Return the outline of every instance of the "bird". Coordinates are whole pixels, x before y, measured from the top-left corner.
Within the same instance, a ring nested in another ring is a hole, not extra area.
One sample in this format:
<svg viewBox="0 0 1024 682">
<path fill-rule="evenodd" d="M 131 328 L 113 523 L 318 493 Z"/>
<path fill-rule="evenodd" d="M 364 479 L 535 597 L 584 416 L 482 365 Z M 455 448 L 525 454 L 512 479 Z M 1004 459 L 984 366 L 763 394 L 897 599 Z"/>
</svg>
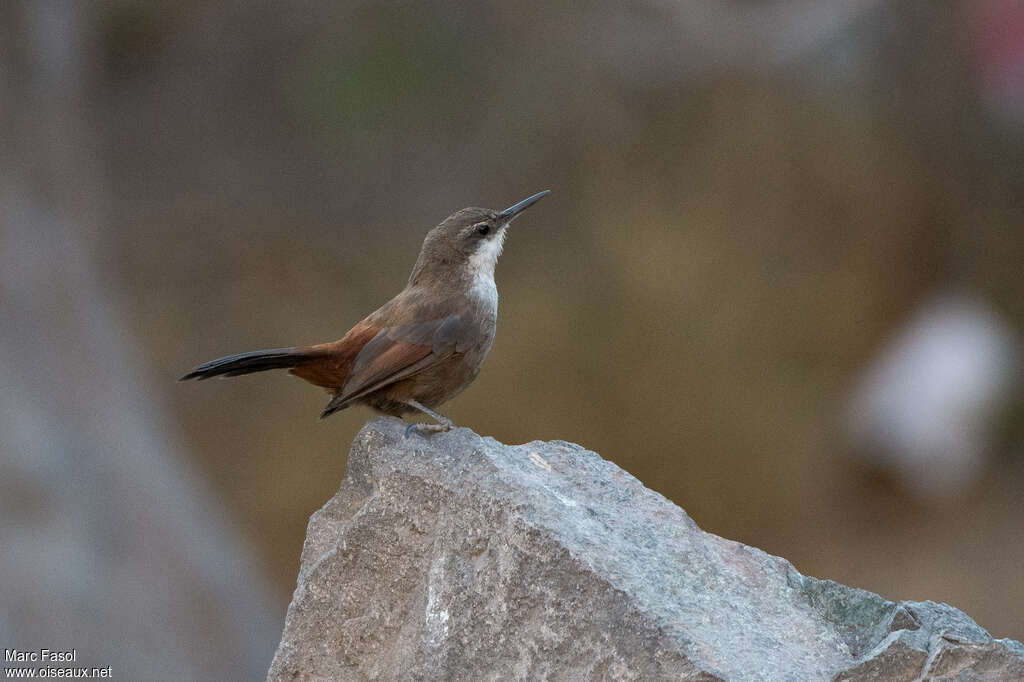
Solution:
<svg viewBox="0 0 1024 682">
<path fill-rule="evenodd" d="M 451 430 L 454 423 L 434 410 L 460 393 L 475 379 L 493 344 L 497 325 L 498 293 L 493 273 L 512 222 L 551 191 L 542 190 L 500 211 L 470 206 L 454 212 L 427 233 L 407 283 L 400 293 L 352 327 L 340 340 L 315 345 L 257 350 L 230 355 L 202 363 L 181 377 L 180 381 L 236 376 L 276 369 L 288 369 L 290 373 L 327 390 L 332 396 L 319 417 L 325 418 L 354 404 L 363 404 L 382 414 L 399 417 L 418 412 L 429 416 L 435 423 L 413 423 L 406 427 L 405 437 L 415 432 L 424 435 Z"/>
</svg>

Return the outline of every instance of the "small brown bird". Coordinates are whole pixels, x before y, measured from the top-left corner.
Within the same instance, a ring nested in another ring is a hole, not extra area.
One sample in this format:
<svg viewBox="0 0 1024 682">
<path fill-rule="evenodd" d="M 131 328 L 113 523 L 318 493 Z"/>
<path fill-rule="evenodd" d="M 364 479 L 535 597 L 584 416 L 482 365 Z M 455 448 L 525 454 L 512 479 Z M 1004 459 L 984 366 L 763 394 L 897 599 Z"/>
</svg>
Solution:
<svg viewBox="0 0 1024 682">
<path fill-rule="evenodd" d="M 216 359 L 196 367 L 180 380 L 240 375 L 285 367 L 293 374 L 327 390 L 333 395 L 321 415 L 322 419 L 357 402 L 385 414 L 400 416 L 417 410 L 433 418 L 438 424 L 410 424 L 405 435 L 415 430 L 425 433 L 449 430 L 453 422 L 433 410 L 465 389 L 477 375 L 493 343 L 496 328 L 498 297 L 493 273 L 511 222 L 530 206 L 550 192 L 546 189 L 500 211 L 471 207 L 455 212 L 428 233 L 405 289 L 359 323 L 338 341 L 309 346 L 252 351 Z"/>
</svg>

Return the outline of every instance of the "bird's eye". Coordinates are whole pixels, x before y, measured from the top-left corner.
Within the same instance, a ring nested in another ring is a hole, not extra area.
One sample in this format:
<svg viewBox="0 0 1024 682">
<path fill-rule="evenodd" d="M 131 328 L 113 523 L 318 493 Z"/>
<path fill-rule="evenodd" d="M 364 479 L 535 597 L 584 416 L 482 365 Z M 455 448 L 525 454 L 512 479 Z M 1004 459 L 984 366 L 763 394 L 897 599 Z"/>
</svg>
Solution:
<svg viewBox="0 0 1024 682">
<path fill-rule="evenodd" d="M 476 231 L 481 235 L 487 235 L 490 230 L 490 226 L 486 223 L 483 223 L 476 225 Z"/>
</svg>

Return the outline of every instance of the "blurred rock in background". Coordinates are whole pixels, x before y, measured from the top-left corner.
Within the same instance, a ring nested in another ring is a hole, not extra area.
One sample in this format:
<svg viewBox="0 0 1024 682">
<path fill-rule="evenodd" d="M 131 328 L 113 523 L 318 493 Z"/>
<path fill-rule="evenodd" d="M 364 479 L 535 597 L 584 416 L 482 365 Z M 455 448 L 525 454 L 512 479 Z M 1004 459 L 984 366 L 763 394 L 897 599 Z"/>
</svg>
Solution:
<svg viewBox="0 0 1024 682">
<path fill-rule="evenodd" d="M 111 268 L 111 224 L 106 220 L 107 206 L 118 194 L 109 184 L 95 115 L 93 19 L 84 3 L 56 0 L 2 9 L 8 50 L 3 51 L 5 140 L 0 162 L 0 380 L 0 539 L 0 639 L 7 650 L 76 650 L 75 666 L 110 668 L 115 679 L 259 679 L 266 672 L 280 629 L 281 591 L 271 589 L 266 570 L 225 515 L 224 505 L 182 456 L 181 440 L 155 374 L 123 305 L 129 294 Z"/>
<path fill-rule="evenodd" d="M 981 64 L 994 37 L 972 3 L 864 1 L 527 4 L 418 2 L 168 3 L 104 0 L 79 7 L 85 45 L 96 57 L 73 110 L 88 119 L 101 206 L 77 220 L 76 243 L 87 245 L 101 294 L 76 302 L 31 278 L 51 271 L 12 263 L 39 238 L 52 249 L 66 240 L 4 226 L 3 287 L 22 286 L 22 319 L 95 324 L 106 304 L 121 323 L 99 325 L 136 354 L 122 376 L 91 367 L 108 391 L 65 390 L 34 439 L 63 454 L 69 433 L 108 432 L 94 410 L 117 399 L 160 413 L 157 441 L 171 454 L 178 441 L 230 510 L 219 526 L 235 529 L 270 569 L 282 619 L 284 596 L 293 588 L 306 520 L 338 487 L 349 442 L 369 414 L 357 408 L 318 423 L 325 395 L 290 377 L 265 375 L 185 386 L 173 381 L 197 362 L 235 351 L 333 339 L 402 287 L 427 228 L 464 205 L 502 206 L 541 187 L 554 191 L 530 222 L 514 227 L 497 271 L 502 315 L 495 346 L 475 385 L 445 408 L 454 421 L 507 442 L 564 439 L 595 449 L 686 509 L 704 529 L 788 558 L 801 572 L 897 597 L 942 599 L 966 611 L 998 636 L 1024 637 L 1024 582 L 1024 527 L 1019 492 L 1024 481 L 1024 401 L 1016 388 L 994 426 L 988 461 L 969 490 L 922 505 L 910 489 L 843 453 L 848 392 L 893 336 L 936 291 L 969 290 L 1018 339 L 1024 318 L 1023 142 L 990 114 Z M 94 197 L 76 165 L 40 192 L 29 181 L 37 147 L 27 141 L 18 156 L 5 156 L 5 200 L 71 207 L 64 195 Z M 6 331 L 2 373 L 51 396 L 53 380 L 32 385 L 26 358 L 56 374 L 77 355 Z M 33 121 L 38 115 L 18 58 L 2 74 L 4 117 Z M 24 44 L 24 12 L 51 4 L 13 3 L 3 8 L 3 45 Z M 75 274 L 74 262 L 43 258 L 57 273 Z"/>
<path fill-rule="evenodd" d="M 941 501 L 953 497 L 973 486 L 988 468 L 991 449 L 997 437 L 997 421 L 1005 409 L 1019 371 L 1019 342 L 1001 320 L 981 300 L 960 294 L 937 296 L 919 309 L 866 370 L 853 393 L 848 410 L 848 436 L 852 447 L 864 455 L 867 461 L 896 475 L 911 492 L 926 501 L 933 499 Z"/>
</svg>

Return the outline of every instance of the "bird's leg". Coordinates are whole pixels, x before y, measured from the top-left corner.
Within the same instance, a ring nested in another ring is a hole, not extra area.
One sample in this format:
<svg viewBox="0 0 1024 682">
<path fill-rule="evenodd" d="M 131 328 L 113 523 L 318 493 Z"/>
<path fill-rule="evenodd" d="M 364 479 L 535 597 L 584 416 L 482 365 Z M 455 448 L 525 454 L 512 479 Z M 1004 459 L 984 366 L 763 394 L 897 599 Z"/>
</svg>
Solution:
<svg viewBox="0 0 1024 682">
<path fill-rule="evenodd" d="M 421 434 L 440 432 L 446 432 L 451 429 L 454 425 L 452 421 L 413 399 L 409 399 L 403 402 L 409 406 L 426 414 L 437 422 L 437 424 L 427 424 L 415 423 L 408 425 L 405 431 L 405 437 L 408 438 L 413 431 L 417 432 Z"/>
</svg>

